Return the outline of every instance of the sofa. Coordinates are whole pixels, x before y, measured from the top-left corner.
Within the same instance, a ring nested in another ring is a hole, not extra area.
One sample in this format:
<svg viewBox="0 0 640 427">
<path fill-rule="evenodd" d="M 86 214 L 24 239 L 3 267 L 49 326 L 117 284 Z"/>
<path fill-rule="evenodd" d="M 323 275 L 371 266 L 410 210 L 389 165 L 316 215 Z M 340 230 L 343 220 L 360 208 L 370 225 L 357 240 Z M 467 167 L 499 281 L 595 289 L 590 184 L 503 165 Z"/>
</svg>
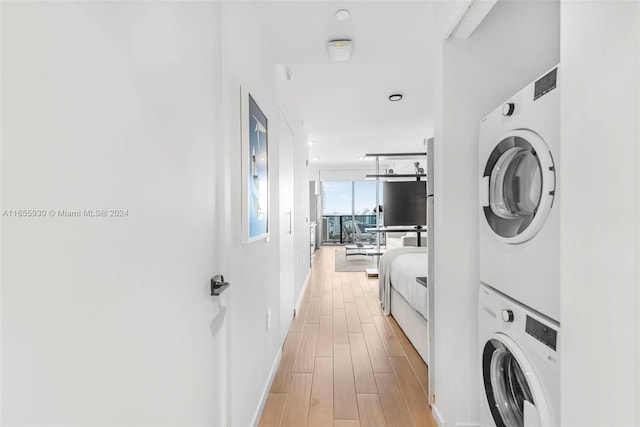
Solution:
<svg viewBox="0 0 640 427">
<path fill-rule="evenodd" d="M 417 237 L 415 232 L 387 232 L 385 238 L 386 236 L 386 249 L 398 248 L 399 247 L 417 246 Z M 426 247 L 427 245 L 427 237 L 425 232 L 421 232 L 421 246 Z"/>
</svg>

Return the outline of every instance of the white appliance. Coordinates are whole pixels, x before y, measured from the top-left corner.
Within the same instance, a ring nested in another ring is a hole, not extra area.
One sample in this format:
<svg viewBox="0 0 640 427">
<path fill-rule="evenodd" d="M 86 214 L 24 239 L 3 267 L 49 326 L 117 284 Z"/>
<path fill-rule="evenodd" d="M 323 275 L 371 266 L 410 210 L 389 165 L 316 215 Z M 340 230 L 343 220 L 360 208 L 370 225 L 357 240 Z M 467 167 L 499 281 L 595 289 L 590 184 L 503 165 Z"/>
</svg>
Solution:
<svg viewBox="0 0 640 427">
<path fill-rule="evenodd" d="M 560 319 L 560 279 L 559 266 L 560 222 L 557 189 L 560 140 L 560 110 L 557 66 L 512 97 L 482 120 L 480 126 L 479 155 L 480 189 L 480 281 L 496 289 L 556 321 Z"/>
<path fill-rule="evenodd" d="M 479 321 L 482 396 L 481 423 L 483 427 L 515 427 L 560 426 L 560 396 L 559 325 L 532 311 L 487 286 L 481 285 L 480 290 Z"/>
</svg>

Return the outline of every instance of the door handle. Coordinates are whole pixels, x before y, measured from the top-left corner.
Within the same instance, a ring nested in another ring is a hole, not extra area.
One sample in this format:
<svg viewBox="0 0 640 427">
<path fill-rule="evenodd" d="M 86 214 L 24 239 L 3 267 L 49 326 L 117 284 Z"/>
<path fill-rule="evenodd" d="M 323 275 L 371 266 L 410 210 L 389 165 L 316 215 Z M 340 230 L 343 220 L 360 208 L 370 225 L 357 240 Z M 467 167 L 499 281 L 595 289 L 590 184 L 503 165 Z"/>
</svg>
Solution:
<svg viewBox="0 0 640 427">
<path fill-rule="evenodd" d="M 221 294 L 230 284 L 230 283 L 224 281 L 224 279 L 223 275 L 215 275 L 211 280 L 211 295 L 213 296 L 217 296 Z"/>
<path fill-rule="evenodd" d="M 289 218 L 289 227 L 288 234 L 292 235 L 292 211 L 289 211 L 287 214 Z"/>
</svg>

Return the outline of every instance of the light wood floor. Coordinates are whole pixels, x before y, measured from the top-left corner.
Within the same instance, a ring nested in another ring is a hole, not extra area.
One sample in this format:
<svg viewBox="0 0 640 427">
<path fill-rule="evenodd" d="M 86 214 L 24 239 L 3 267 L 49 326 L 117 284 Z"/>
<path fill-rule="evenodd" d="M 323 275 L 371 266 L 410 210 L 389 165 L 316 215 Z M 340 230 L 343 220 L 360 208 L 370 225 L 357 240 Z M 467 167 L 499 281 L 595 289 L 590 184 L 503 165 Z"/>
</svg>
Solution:
<svg viewBox="0 0 640 427">
<path fill-rule="evenodd" d="M 316 254 L 309 283 L 299 312 L 292 324 L 282 350 L 282 358 L 273 382 L 259 422 L 259 426 L 425 426 L 436 427 L 428 403 L 428 374 L 427 367 L 391 316 L 384 317 L 377 299 L 377 279 L 368 279 L 365 273 L 334 272 L 334 251 L 343 248 L 323 247 Z"/>
</svg>

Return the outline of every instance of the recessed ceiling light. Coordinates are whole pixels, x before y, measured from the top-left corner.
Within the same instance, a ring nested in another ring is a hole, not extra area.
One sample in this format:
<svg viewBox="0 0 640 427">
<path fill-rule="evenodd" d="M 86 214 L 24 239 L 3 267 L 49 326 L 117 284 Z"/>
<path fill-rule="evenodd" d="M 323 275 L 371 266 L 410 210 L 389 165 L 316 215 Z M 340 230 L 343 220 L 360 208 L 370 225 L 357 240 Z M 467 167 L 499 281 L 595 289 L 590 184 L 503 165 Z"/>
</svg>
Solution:
<svg viewBox="0 0 640 427">
<path fill-rule="evenodd" d="M 308 143 L 308 145 L 314 145 L 315 143 L 315 141 L 309 140 Z"/>
<path fill-rule="evenodd" d="M 314 157 L 310 160 L 316 161 L 319 159 L 316 157 Z"/>
<path fill-rule="evenodd" d="M 337 20 L 339 21 L 343 21 L 347 20 L 350 16 L 350 14 L 349 10 L 345 9 L 341 9 L 337 11 L 336 11 L 335 15 Z"/>
<path fill-rule="evenodd" d="M 367 158 L 364 156 L 359 156 L 358 159 L 360 160 L 364 160 Z"/>
<path fill-rule="evenodd" d="M 392 94 L 387 98 L 391 101 L 394 102 L 399 101 L 403 99 L 403 95 L 401 94 Z"/>
</svg>

